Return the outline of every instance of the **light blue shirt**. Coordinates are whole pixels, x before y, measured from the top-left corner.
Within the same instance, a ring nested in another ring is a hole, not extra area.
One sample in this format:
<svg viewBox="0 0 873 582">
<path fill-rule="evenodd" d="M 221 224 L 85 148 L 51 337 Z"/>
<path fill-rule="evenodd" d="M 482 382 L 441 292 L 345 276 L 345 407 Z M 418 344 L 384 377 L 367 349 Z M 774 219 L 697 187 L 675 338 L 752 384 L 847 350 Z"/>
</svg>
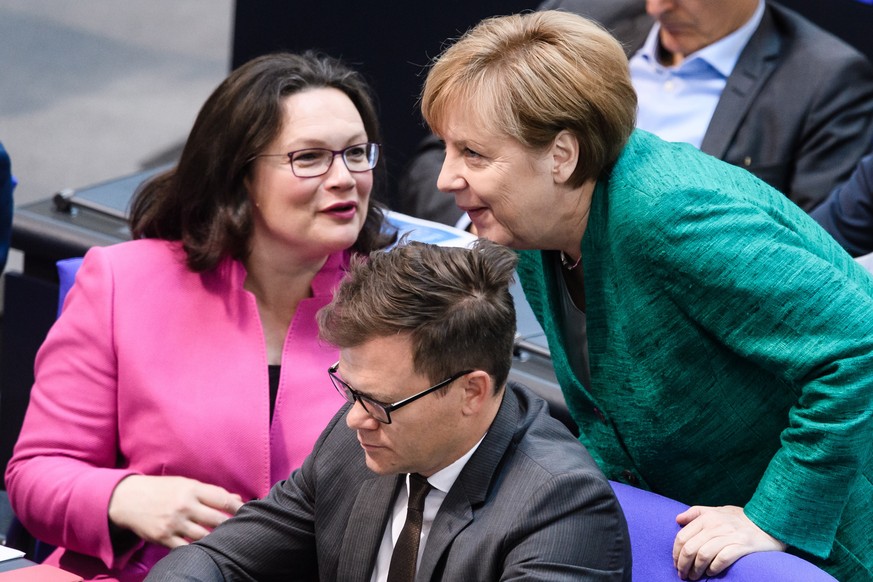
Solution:
<svg viewBox="0 0 873 582">
<path fill-rule="evenodd" d="M 728 78 L 733 70 L 740 54 L 761 22 L 765 8 L 764 0 L 760 0 L 757 8 L 751 19 L 735 31 L 716 42 L 687 56 L 679 65 L 666 67 L 660 64 L 657 59 L 660 25 L 656 24 L 650 32 L 645 43 L 630 60 L 630 72 L 632 81 L 638 96 L 637 127 L 655 134 L 668 141 L 687 142 L 699 148 Z"/>
</svg>

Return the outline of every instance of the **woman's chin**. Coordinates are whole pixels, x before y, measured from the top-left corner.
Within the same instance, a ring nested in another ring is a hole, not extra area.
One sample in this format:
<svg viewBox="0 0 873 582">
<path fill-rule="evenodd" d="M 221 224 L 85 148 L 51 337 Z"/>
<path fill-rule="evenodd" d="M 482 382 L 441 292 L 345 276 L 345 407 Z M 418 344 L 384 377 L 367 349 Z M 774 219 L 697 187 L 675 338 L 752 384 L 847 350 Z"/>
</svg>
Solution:
<svg viewBox="0 0 873 582">
<path fill-rule="evenodd" d="M 357 226 L 352 227 L 351 225 L 347 228 L 339 229 L 330 236 L 327 242 L 333 248 L 333 252 L 335 252 L 347 249 L 354 245 L 360 234 L 361 228 Z"/>
<path fill-rule="evenodd" d="M 513 249 L 514 237 L 504 229 L 486 225 L 474 225 L 476 228 L 476 233 L 478 237 L 487 239 L 495 243 L 503 245 Z"/>
</svg>

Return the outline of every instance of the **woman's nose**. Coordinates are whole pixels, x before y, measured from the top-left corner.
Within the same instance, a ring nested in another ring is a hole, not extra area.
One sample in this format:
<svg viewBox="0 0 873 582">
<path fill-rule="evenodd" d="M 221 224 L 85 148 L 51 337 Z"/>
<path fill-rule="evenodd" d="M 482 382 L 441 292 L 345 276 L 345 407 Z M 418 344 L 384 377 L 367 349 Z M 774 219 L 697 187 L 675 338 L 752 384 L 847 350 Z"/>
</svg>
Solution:
<svg viewBox="0 0 873 582">
<path fill-rule="evenodd" d="M 462 189 L 466 186 L 466 182 L 462 174 L 456 168 L 457 165 L 456 160 L 451 159 L 447 156 L 444 161 L 437 179 L 437 187 L 441 192 L 452 193 Z"/>
<path fill-rule="evenodd" d="M 653 18 L 658 19 L 663 14 L 673 9 L 674 8 L 674 4 L 673 0 L 646 0 L 646 9 L 648 14 Z"/>
<path fill-rule="evenodd" d="M 329 187 L 334 187 L 338 186 L 347 187 L 355 183 L 354 177 L 348 168 L 340 155 L 335 155 L 326 173 L 325 179 Z"/>
</svg>

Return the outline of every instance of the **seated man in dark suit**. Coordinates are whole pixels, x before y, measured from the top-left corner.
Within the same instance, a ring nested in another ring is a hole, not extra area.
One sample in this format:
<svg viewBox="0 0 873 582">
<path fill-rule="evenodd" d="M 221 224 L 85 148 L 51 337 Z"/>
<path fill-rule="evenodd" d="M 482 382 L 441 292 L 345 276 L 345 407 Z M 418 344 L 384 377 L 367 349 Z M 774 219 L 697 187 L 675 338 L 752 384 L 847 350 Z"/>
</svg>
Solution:
<svg viewBox="0 0 873 582">
<path fill-rule="evenodd" d="M 545 402 L 523 387 L 507 383 L 515 328 L 515 314 L 509 287 L 517 258 L 509 249 L 482 240 L 471 249 L 448 248 L 412 243 L 354 264 L 333 300 L 318 316 L 322 338 L 340 348 L 340 360 L 329 371 L 336 388 L 349 402 L 331 421 L 301 469 L 274 487 L 266 498 L 251 502 L 201 541 L 176 549 L 156 566 L 147 580 L 252 580 L 271 579 L 367 581 L 542 579 L 557 580 L 631 580 L 629 542 L 624 518 L 608 482 L 585 450 L 563 425 L 549 416 Z"/>
<path fill-rule="evenodd" d="M 538 8 L 565 10 L 597 20 L 621 41 L 630 57 L 631 78 L 639 96 L 638 126 L 670 141 L 685 141 L 720 159 L 746 168 L 809 212 L 834 188 L 847 180 L 861 157 L 867 153 L 873 137 L 873 67 L 862 54 L 791 10 L 761 0 L 548 0 Z M 439 194 L 436 184 L 443 157 L 438 142 L 432 137 L 411 160 L 399 183 L 399 211 L 463 227 L 467 224 L 449 196 Z"/>
<path fill-rule="evenodd" d="M 811 213 L 812 217 L 826 230 L 854 257 L 873 253 L 873 154 L 862 159 L 847 183 L 837 188 L 826 198 L 824 202 Z"/>
</svg>

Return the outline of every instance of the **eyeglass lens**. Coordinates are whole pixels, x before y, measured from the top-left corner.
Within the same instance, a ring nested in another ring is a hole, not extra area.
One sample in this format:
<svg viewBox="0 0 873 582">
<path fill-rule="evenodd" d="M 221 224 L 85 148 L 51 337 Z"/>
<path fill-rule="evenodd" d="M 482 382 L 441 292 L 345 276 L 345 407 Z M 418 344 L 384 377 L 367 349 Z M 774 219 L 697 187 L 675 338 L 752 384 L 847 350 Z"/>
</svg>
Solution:
<svg viewBox="0 0 873 582">
<path fill-rule="evenodd" d="M 379 145 L 374 143 L 364 143 L 350 146 L 338 152 L 321 148 L 315 148 L 297 151 L 291 155 L 291 164 L 295 174 L 299 177 L 314 177 L 326 173 L 331 165 L 335 156 L 340 154 L 349 172 L 363 172 L 373 169 L 378 161 L 379 151 Z"/>
<path fill-rule="evenodd" d="M 337 390 L 348 402 L 353 404 L 358 400 L 365 410 L 378 421 L 387 423 L 389 420 L 389 415 L 383 406 L 365 397 L 358 395 L 352 390 L 350 386 L 333 374 L 330 374 L 330 378 L 334 386 Z"/>
</svg>

